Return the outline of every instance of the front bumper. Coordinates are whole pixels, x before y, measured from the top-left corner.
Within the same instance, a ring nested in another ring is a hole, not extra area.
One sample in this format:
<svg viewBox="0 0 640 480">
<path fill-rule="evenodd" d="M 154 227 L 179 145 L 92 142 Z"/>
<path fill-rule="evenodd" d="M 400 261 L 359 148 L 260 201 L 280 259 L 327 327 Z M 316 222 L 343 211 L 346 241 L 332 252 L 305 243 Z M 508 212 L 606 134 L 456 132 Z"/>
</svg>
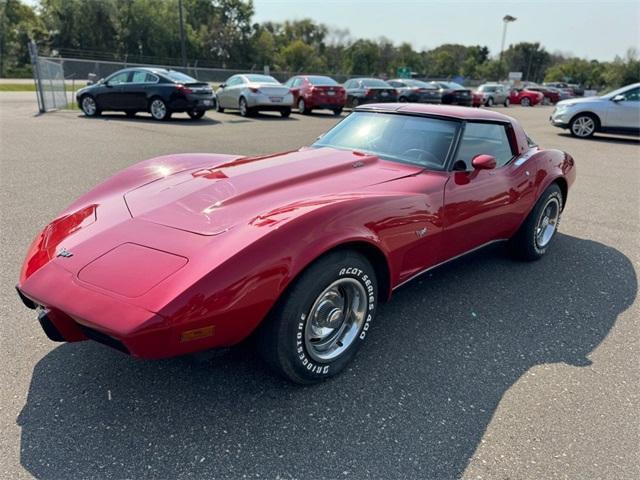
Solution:
<svg viewBox="0 0 640 480">
<path fill-rule="evenodd" d="M 168 322 L 159 315 L 106 294 L 82 286 L 73 278 L 73 274 L 50 262 L 45 268 L 41 268 L 16 289 L 25 306 L 32 309 L 37 308 L 39 312 L 38 318 L 40 325 L 51 340 L 73 342 L 91 339 L 140 358 L 160 358 L 182 353 L 175 350 L 176 336 Z M 50 285 L 57 285 L 54 290 Z"/>
<path fill-rule="evenodd" d="M 569 124 L 573 113 L 566 111 L 567 110 L 558 112 L 556 108 L 554 110 L 549 118 L 550 123 L 554 126 L 561 128 L 569 128 Z"/>
</svg>

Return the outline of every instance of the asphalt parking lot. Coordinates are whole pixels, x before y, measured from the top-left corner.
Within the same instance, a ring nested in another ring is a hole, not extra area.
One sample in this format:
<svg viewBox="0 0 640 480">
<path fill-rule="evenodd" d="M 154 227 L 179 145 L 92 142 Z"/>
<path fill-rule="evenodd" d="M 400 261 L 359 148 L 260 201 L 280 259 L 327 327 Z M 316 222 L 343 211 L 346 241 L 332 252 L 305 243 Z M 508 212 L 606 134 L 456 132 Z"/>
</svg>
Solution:
<svg viewBox="0 0 640 480">
<path fill-rule="evenodd" d="M 115 114 L 96 119 L 85 119 L 75 110 L 37 116 L 34 93 L 0 93 L 1 306 L 0 477 L 5 478 L 400 478 L 533 478 L 640 478 L 640 312 L 637 295 L 640 254 L 640 141 L 611 136 L 579 141 L 548 125 L 551 107 L 496 109 L 514 115 L 540 145 L 567 150 L 576 158 L 578 173 L 554 246 L 540 262 L 525 264 L 513 261 L 497 246 L 436 270 L 397 291 L 392 302 L 382 307 L 368 341 L 350 368 L 334 380 L 312 387 L 295 387 L 275 377 L 249 348 L 241 347 L 211 359 L 186 358 L 141 362 L 95 343 L 57 344 L 47 340 L 32 313 L 21 305 L 14 290 L 24 253 L 36 232 L 81 193 L 109 175 L 140 160 L 173 152 L 208 152 L 259 154 L 296 148 L 309 143 L 338 120 L 322 112 L 309 117 L 266 115 L 247 120 L 236 114 L 209 113 L 203 121 L 193 123 L 183 114 L 160 124 L 141 114 L 136 120 Z"/>
</svg>

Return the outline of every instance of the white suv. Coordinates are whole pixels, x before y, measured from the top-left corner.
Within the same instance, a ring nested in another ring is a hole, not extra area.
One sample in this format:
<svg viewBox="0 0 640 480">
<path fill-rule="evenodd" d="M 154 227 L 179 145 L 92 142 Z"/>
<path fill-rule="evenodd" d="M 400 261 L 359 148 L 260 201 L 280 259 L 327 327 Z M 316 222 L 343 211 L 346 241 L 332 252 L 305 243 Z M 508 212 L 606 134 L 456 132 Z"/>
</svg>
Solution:
<svg viewBox="0 0 640 480">
<path fill-rule="evenodd" d="M 592 97 L 571 99 L 558 102 L 549 120 L 554 126 L 570 130 L 572 135 L 581 138 L 591 137 L 595 132 L 623 134 L 640 135 L 640 83 L 636 83 L 621 88 L 600 97 Z"/>
</svg>

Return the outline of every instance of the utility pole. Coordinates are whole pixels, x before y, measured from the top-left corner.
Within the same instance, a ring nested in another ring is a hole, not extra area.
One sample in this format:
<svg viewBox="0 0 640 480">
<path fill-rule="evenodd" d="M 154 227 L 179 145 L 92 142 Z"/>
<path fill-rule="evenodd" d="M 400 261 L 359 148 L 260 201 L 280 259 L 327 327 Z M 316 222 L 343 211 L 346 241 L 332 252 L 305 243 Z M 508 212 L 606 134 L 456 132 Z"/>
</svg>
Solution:
<svg viewBox="0 0 640 480">
<path fill-rule="evenodd" d="M 517 20 L 517 18 L 507 14 L 503 18 L 503 30 L 501 46 L 500 52 L 499 63 L 500 71 L 502 75 L 503 72 L 503 54 L 505 45 L 507 25 L 508 23 L 513 22 Z"/>
<path fill-rule="evenodd" d="M 183 7 L 183 0 L 178 0 L 179 12 L 180 34 L 181 45 L 181 49 L 182 65 L 185 68 L 187 63 L 186 58 L 186 54 L 185 37 L 184 30 Z"/>
</svg>

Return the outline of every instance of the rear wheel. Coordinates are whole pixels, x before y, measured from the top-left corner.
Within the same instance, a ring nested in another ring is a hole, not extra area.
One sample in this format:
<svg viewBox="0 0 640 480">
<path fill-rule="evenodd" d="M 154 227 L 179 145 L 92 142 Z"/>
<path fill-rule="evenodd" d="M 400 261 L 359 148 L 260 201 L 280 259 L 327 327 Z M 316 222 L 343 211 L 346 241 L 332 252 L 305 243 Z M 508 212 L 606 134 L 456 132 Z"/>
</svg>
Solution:
<svg viewBox="0 0 640 480">
<path fill-rule="evenodd" d="M 404 96 L 402 96 L 399 98 L 399 102 L 404 103 L 408 102 L 408 98 Z"/>
<path fill-rule="evenodd" d="M 516 234 L 510 240 L 510 249 L 516 256 L 524 260 L 536 260 L 542 257 L 546 252 L 558 229 L 561 214 L 563 206 L 563 198 L 561 190 L 558 185 L 554 183 L 546 189 L 525 221 Z"/>
<path fill-rule="evenodd" d="M 240 115 L 244 117 L 248 117 L 252 115 L 252 111 L 248 106 L 246 99 L 242 96 L 239 101 L 239 107 Z"/>
<path fill-rule="evenodd" d="M 281 110 L 280 109 L 280 113 L 283 118 L 287 118 L 290 116 L 291 112 L 291 108 L 285 108 Z"/>
<path fill-rule="evenodd" d="M 331 253 L 314 262 L 294 283 L 256 333 L 258 348 L 265 361 L 286 378 L 294 382 L 304 384 L 316 383 L 339 373 L 348 365 L 365 339 L 371 323 L 375 315 L 377 303 L 377 281 L 374 268 L 366 258 L 353 251 L 344 250 Z"/>
<path fill-rule="evenodd" d="M 97 106 L 95 99 L 89 95 L 85 95 L 81 100 L 80 104 L 83 112 L 86 116 L 90 117 L 94 117 L 100 115 L 100 111 Z"/>
<path fill-rule="evenodd" d="M 221 105 L 219 99 L 216 103 L 216 111 L 220 113 L 224 113 L 224 109 Z"/>
<path fill-rule="evenodd" d="M 488 107 L 492 107 L 494 103 L 494 101 L 492 97 L 489 97 L 486 102 L 486 104 Z"/>
<path fill-rule="evenodd" d="M 333 109 L 333 112 L 335 116 L 337 116 L 341 115 L 341 114 L 343 110 L 344 109 L 340 107 L 340 108 Z"/>
<path fill-rule="evenodd" d="M 596 119 L 592 115 L 586 114 L 578 114 L 570 121 L 569 128 L 572 135 L 579 138 L 587 138 L 592 137 L 596 130 Z"/>
<path fill-rule="evenodd" d="M 359 104 L 360 106 L 360 101 L 358 98 L 354 97 L 353 99 L 352 97 L 350 104 L 351 108 L 356 108 Z"/>
<path fill-rule="evenodd" d="M 204 116 L 205 112 L 204 110 L 190 110 L 192 111 L 188 111 L 187 113 L 191 119 L 196 120 L 201 118 Z"/>
<path fill-rule="evenodd" d="M 505 108 L 510 106 L 510 102 L 509 98 L 506 98 L 503 104 Z"/>
<path fill-rule="evenodd" d="M 530 106 L 531 104 L 531 102 L 529 98 L 528 97 L 524 97 L 520 100 L 520 104 L 523 106 Z"/>
<path fill-rule="evenodd" d="M 171 114 L 165 102 L 160 98 L 155 97 L 151 102 L 149 110 L 153 119 L 161 121 L 166 120 L 170 118 Z"/>
</svg>

